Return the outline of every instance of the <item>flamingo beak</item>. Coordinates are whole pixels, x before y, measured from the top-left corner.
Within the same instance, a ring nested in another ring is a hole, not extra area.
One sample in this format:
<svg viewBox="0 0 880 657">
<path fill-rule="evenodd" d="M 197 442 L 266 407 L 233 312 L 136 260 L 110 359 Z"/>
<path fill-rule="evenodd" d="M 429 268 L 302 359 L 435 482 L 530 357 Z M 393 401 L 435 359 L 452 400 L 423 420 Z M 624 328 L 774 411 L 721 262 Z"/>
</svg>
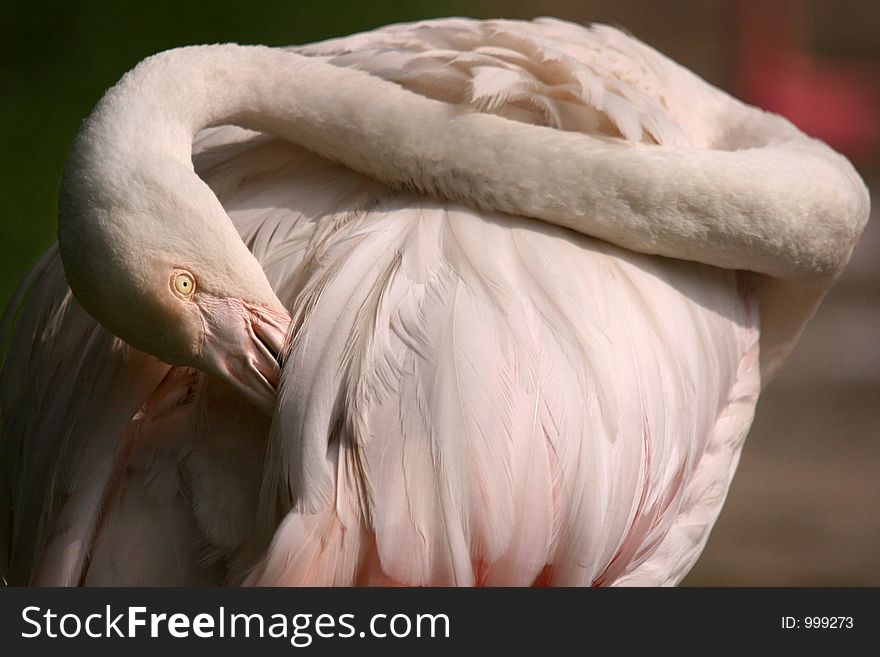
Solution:
<svg viewBox="0 0 880 657">
<path fill-rule="evenodd" d="M 212 297 L 200 301 L 204 326 L 204 341 L 197 366 L 208 374 L 218 377 L 238 391 L 259 409 L 271 417 L 281 372 L 281 360 L 291 319 L 278 303 L 278 309 L 256 306 L 237 299 Z"/>
</svg>

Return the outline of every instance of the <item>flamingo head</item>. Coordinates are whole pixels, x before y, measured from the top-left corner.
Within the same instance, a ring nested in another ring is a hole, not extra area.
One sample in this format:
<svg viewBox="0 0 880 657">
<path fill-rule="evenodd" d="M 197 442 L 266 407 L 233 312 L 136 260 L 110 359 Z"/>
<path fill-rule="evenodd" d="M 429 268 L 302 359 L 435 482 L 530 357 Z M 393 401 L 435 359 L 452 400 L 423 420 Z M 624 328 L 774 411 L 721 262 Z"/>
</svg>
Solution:
<svg viewBox="0 0 880 657">
<path fill-rule="evenodd" d="M 260 264 L 248 250 L 214 194 L 189 166 L 165 156 L 144 154 L 135 163 L 71 156 L 64 174 L 59 204 L 59 247 L 67 279 L 77 301 L 104 326 L 127 343 L 170 364 L 192 366 L 225 381 L 266 412 L 271 413 L 280 372 L 280 357 L 291 318 L 273 291 Z"/>
</svg>

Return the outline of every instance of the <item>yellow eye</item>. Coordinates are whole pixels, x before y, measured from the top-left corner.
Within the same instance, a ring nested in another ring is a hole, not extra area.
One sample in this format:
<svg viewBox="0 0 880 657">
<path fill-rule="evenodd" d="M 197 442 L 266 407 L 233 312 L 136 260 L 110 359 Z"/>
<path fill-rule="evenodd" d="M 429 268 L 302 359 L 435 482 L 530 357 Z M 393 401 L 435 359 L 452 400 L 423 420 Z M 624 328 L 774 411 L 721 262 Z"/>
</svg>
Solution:
<svg viewBox="0 0 880 657">
<path fill-rule="evenodd" d="M 174 288 L 181 296 L 189 296 L 195 291 L 195 282 L 193 276 L 186 272 L 179 272 L 174 276 L 173 283 Z"/>
</svg>

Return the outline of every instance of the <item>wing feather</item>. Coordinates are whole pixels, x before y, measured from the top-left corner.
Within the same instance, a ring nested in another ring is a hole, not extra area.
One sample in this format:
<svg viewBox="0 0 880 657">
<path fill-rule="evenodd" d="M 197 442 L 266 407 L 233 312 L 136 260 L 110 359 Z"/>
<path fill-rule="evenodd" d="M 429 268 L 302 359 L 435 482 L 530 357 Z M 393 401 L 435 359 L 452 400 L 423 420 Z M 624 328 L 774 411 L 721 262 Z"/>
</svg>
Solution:
<svg viewBox="0 0 880 657">
<path fill-rule="evenodd" d="M 366 209 L 336 206 L 325 218 L 305 218 L 324 225 L 307 243 L 292 278 L 294 330 L 269 441 L 261 523 L 274 540 L 248 581 L 259 584 L 388 582 L 408 585 L 530 583 L 548 575 L 558 584 L 608 583 L 631 571 L 670 533 L 717 420 L 756 334 L 755 317 L 739 293 L 737 274 L 699 265 L 639 256 L 532 221 L 492 216 L 387 190 Z M 758 386 L 755 372 L 742 387 Z"/>
</svg>

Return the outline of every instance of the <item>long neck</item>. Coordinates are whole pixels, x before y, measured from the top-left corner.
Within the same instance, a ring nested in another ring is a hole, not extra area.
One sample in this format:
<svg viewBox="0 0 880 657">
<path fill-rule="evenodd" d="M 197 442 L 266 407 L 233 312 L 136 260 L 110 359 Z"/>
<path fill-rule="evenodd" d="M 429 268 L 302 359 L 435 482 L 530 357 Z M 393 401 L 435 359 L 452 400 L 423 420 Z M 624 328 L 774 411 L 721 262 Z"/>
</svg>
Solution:
<svg viewBox="0 0 880 657">
<path fill-rule="evenodd" d="M 863 183 L 846 160 L 818 142 L 805 137 L 784 120 L 747 107 L 730 98 L 726 130 L 749 146 L 740 150 L 677 149 L 632 144 L 519 123 L 425 98 L 365 73 L 339 67 L 279 49 L 225 45 L 182 48 L 146 59 L 105 96 L 95 113 L 95 126 L 108 125 L 125 137 L 103 141 L 133 152 L 159 151 L 189 164 L 192 137 L 203 127 L 229 123 L 273 133 L 395 187 L 405 187 L 486 210 L 495 210 L 541 219 L 637 251 L 790 278 L 833 274 L 843 267 L 868 215 L 868 198 Z M 126 120 L 99 121 L 106 112 Z"/>
</svg>

